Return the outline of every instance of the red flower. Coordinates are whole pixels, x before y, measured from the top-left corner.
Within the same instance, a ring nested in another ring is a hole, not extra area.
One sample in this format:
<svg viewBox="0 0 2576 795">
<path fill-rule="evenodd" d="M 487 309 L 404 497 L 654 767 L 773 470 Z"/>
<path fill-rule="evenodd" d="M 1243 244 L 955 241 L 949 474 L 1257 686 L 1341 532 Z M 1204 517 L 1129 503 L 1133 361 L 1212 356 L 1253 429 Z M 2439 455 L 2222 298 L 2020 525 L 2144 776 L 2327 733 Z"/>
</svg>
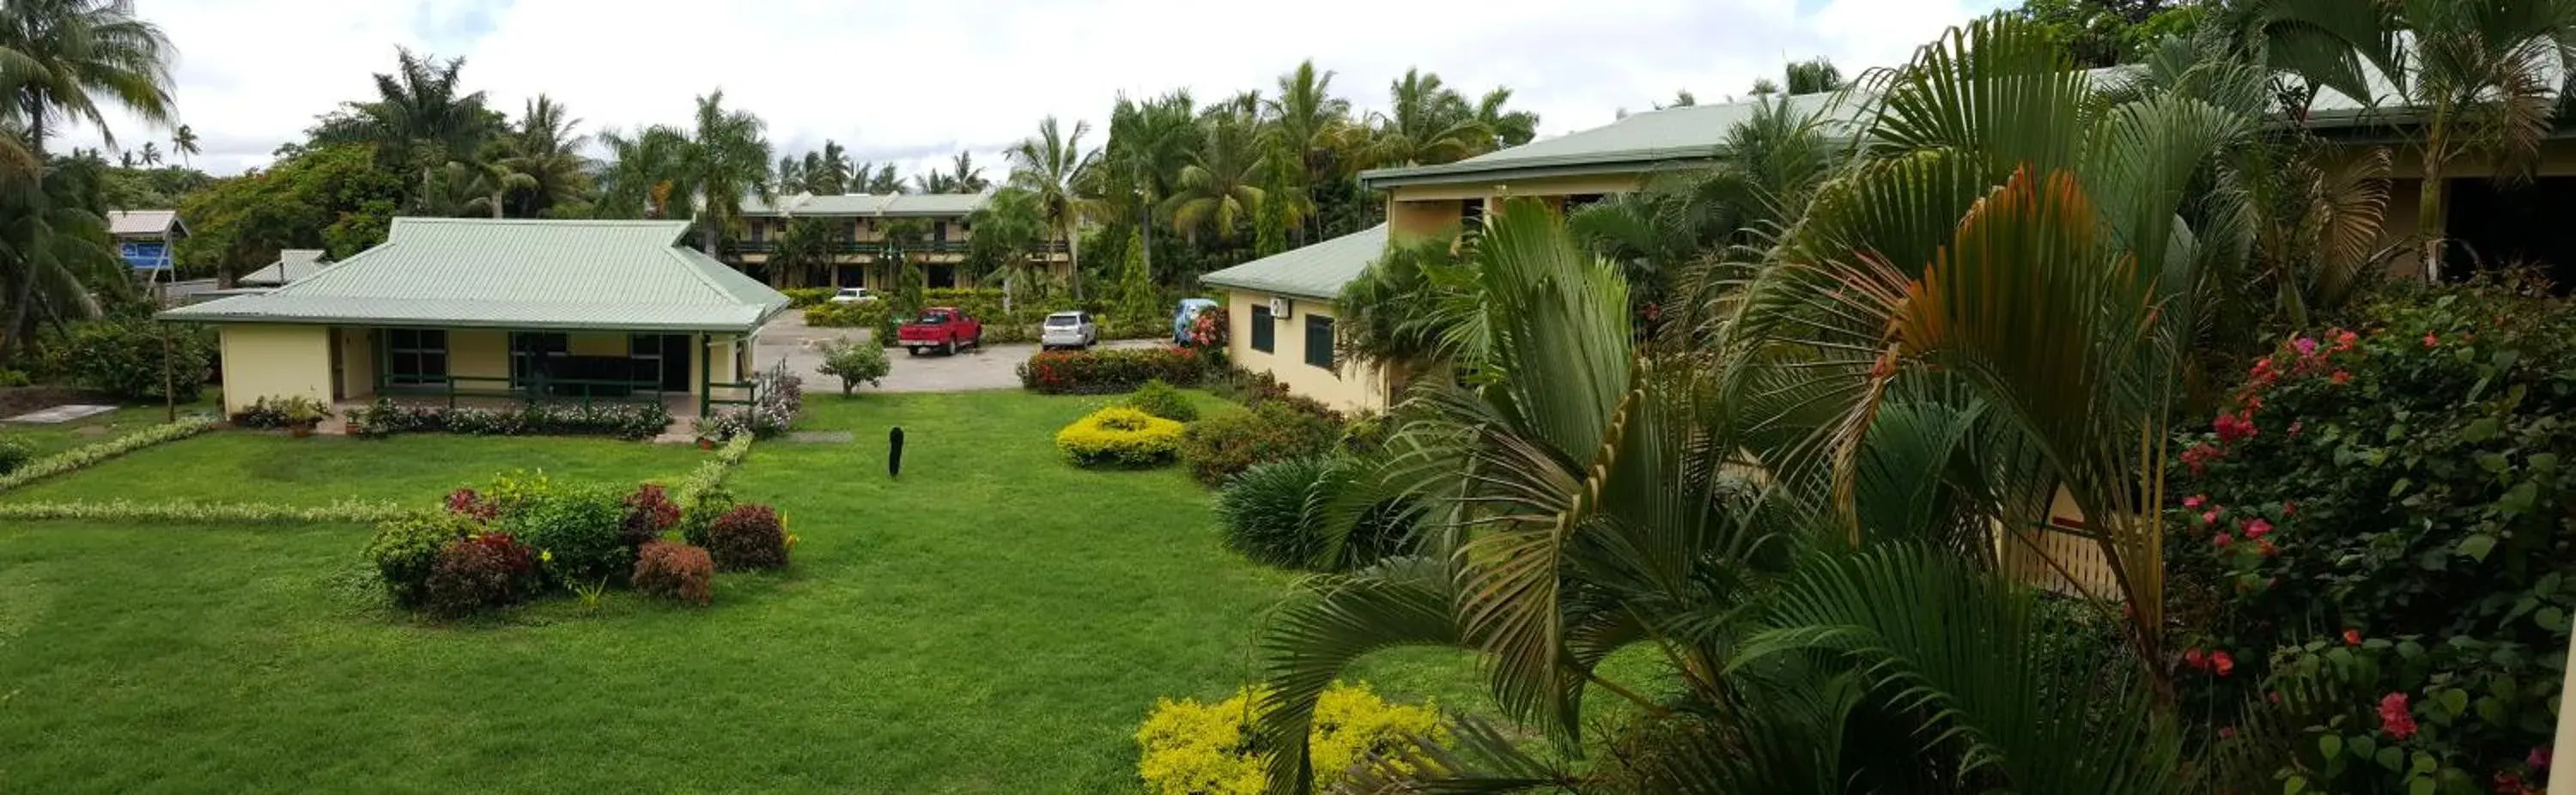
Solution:
<svg viewBox="0 0 2576 795">
<path fill-rule="evenodd" d="M 2386 695 L 2381 701 L 2378 707 L 2378 712 L 2382 722 L 2382 729 L 2395 740 L 2403 741 L 2414 735 L 2418 728 L 2409 708 L 2409 700 L 2407 694 L 2400 692 L 2393 692 Z"/>
<path fill-rule="evenodd" d="M 2219 737 L 2223 739 L 2232 739 L 2236 733 L 2235 729 L 2231 726 L 2221 726 L 2218 732 Z"/>
<path fill-rule="evenodd" d="M 2335 336 L 2335 350 L 2339 352 L 2351 350 L 2357 344 L 2357 335 L 2353 332 L 2347 330 L 2338 332 Z"/>
<path fill-rule="evenodd" d="M 2352 377 L 2348 371 L 2342 370 L 2336 370 L 2331 374 L 2330 379 L 2334 384 L 2350 384 Z"/>
<path fill-rule="evenodd" d="M 2250 417 L 2224 413 L 2213 420 L 2213 427 L 2222 445 L 2257 436 L 2259 429 Z"/>
<path fill-rule="evenodd" d="M 2266 694 L 2268 702 L 2276 705 L 2282 703 L 2282 697 L 2278 691 L 2273 691 Z"/>
<path fill-rule="evenodd" d="M 2258 517 L 2246 521 L 2243 525 L 2244 535 L 2249 538 L 2258 539 L 2272 531 L 2272 525 L 2265 519 Z"/>
<path fill-rule="evenodd" d="M 2362 634 L 2357 629 L 2347 628 L 2343 633 L 2343 638 L 2348 645 L 2354 646 L 2358 646 L 2362 644 L 2363 640 Z"/>
<path fill-rule="evenodd" d="M 2183 507 L 2187 509 L 2196 510 L 2200 509 L 2207 501 L 2206 495 L 2194 495 L 2185 498 L 2182 502 Z"/>
<path fill-rule="evenodd" d="M 2258 550 L 2261 555 L 2267 558 L 2277 556 L 2279 549 L 2274 543 L 2267 539 L 2261 539 L 2258 543 Z"/>
<path fill-rule="evenodd" d="M 2293 347 L 2303 356 L 2310 356 L 2315 354 L 2319 344 L 2316 339 L 2307 337 L 2299 337 L 2293 343 Z"/>
<path fill-rule="evenodd" d="M 2232 658 L 2226 651 L 2213 651 L 2210 658 L 2213 669 L 2218 677 L 2228 677 L 2234 668 Z"/>
<path fill-rule="evenodd" d="M 2297 506 L 2297 502 L 2286 502 L 2283 507 L 2283 513 L 2285 517 L 2296 515 Z"/>
<path fill-rule="evenodd" d="M 2204 670 L 2208 669 L 2208 661 L 2205 653 L 2200 649 L 2196 647 L 2186 650 L 2183 656 L 2183 660 L 2186 665 L 2195 669 Z"/>
<path fill-rule="evenodd" d="M 2215 508 L 2205 511 L 2201 516 L 2202 524 L 2215 524 L 2220 515 L 2221 509 Z"/>
<path fill-rule="evenodd" d="M 2438 337 L 2433 333 L 2428 332 L 2423 339 L 2423 345 L 2427 348 L 2433 348 L 2438 346 Z"/>
<path fill-rule="evenodd" d="M 2230 546 L 2233 541 L 2233 535 L 2223 532 L 2216 535 L 2213 539 L 2213 545 L 2222 548 Z"/>
</svg>

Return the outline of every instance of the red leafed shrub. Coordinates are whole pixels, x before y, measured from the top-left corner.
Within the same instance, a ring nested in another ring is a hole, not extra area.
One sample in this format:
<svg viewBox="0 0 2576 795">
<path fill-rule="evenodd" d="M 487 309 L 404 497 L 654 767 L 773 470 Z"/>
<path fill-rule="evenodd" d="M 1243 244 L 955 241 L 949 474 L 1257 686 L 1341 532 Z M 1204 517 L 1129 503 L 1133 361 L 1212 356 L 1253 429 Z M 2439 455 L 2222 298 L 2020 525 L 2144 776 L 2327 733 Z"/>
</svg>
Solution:
<svg viewBox="0 0 2576 795">
<path fill-rule="evenodd" d="M 456 540 L 440 552 L 427 582 L 427 607 L 432 613 L 446 617 L 459 617 L 520 602 L 533 590 L 538 578 L 535 551 L 506 534 L 486 533 Z"/>
<path fill-rule="evenodd" d="M 711 584 L 715 565 L 708 551 L 700 547 L 665 541 L 651 541 L 641 547 L 631 581 L 639 592 L 704 606 L 711 601 Z"/>
<path fill-rule="evenodd" d="M 681 515 L 681 508 L 668 497 L 664 488 L 657 484 L 646 483 L 640 486 L 623 500 L 626 510 L 621 526 L 621 536 L 630 546 L 640 546 L 656 540 L 666 531 L 678 523 Z"/>
<path fill-rule="evenodd" d="M 729 571 L 782 568 L 788 564 L 788 542 L 783 519 L 770 505 L 747 503 L 735 507 L 717 519 L 707 529 L 706 547 L 718 569 Z"/>
<path fill-rule="evenodd" d="M 478 522 L 491 522 L 499 513 L 499 504 L 485 498 L 473 488 L 458 488 L 448 495 L 446 505 L 450 512 L 468 517 Z"/>
<path fill-rule="evenodd" d="M 1150 349 L 1108 349 L 1084 351 L 1039 352 L 1017 368 L 1025 389 L 1047 394 L 1105 394 L 1131 391 L 1148 382 L 1157 379 L 1176 386 L 1194 386 L 1201 382 L 1208 368 L 1206 358 L 1198 349 L 1165 347 Z"/>
</svg>

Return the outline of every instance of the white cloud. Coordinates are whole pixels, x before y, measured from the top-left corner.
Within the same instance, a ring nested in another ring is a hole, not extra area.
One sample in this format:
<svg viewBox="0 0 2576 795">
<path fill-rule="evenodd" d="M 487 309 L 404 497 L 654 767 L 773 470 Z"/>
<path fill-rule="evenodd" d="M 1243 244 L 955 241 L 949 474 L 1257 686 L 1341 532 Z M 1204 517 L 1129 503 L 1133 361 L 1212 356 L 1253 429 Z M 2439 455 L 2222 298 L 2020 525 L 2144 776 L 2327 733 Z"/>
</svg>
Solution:
<svg viewBox="0 0 2576 795">
<path fill-rule="evenodd" d="M 390 69 L 395 46 L 466 57 L 465 81 L 511 113 L 541 91 L 567 104 L 588 130 L 686 121 L 694 95 L 722 86 L 730 104 L 758 112 L 781 151 L 800 151 L 836 138 L 864 159 L 901 159 L 908 174 L 966 148 L 997 177 L 1003 168 L 997 151 L 1050 114 L 1102 125 L 1114 96 L 1188 88 L 1204 100 L 1274 85 L 1275 77 L 1308 56 L 1337 73 L 1333 88 L 1365 110 L 1383 105 L 1387 84 L 1411 65 L 1436 72 L 1465 92 L 1508 84 L 1516 106 L 1541 113 L 1544 136 L 1607 124 L 1621 108 L 1642 110 L 1686 87 L 1708 101 L 1737 93 L 1789 60 L 1826 55 L 1850 73 L 1900 60 L 1914 47 L 1998 0 L 1497 0 L 1469 3 L 1404 0 L 1316 0 L 1283 6 L 1173 0 L 869 2 L 818 0 L 464 0 L 138 0 L 138 14 L 163 26 L 179 50 L 177 95 L 184 118 L 203 140 L 198 166 L 223 174 L 264 164 L 275 146 L 299 139 L 315 116 L 371 93 L 371 73 Z M 114 125 L 123 145 L 167 139 L 167 133 L 124 120 Z M 65 135 L 70 145 L 97 145 L 96 130 Z"/>
</svg>

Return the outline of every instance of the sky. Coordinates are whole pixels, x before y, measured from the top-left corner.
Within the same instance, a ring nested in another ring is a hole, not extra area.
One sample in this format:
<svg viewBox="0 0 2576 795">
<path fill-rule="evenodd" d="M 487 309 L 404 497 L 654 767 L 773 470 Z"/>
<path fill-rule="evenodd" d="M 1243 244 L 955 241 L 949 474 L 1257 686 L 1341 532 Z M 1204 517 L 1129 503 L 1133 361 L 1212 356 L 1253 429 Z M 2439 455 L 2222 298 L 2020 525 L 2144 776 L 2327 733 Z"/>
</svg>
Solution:
<svg viewBox="0 0 2576 795">
<path fill-rule="evenodd" d="M 965 150 L 997 181 L 1006 169 L 1000 151 L 1031 134 L 1045 115 L 1090 122 L 1096 146 L 1115 98 L 1187 88 L 1204 102 L 1254 88 L 1274 93 L 1277 77 L 1308 57 L 1335 74 L 1331 88 L 1364 112 L 1385 107 L 1388 84 L 1411 66 L 1434 72 L 1472 98 L 1497 85 L 1513 89 L 1512 107 L 1538 112 L 1542 138 L 1597 127 L 1690 90 L 1704 103 L 1738 95 L 1791 60 L 1828 56 L 1848 74 L 1901 62 L 1917 46 L 2003 0 L 1317 0 L 1256 4 L 1208 0 L 917 0 L 913 2 L 764 0 L 135 0 L 136 15 L 160 25 L 173 44 L 178 114 L 201 139 L 194 166 L 223 176 L 266 165 L 277 146 L 299 140 L 316 116 L 372 94 L 372 74 L 392 70 L 397 47 L 466 60 L 462 82 L 514 116 L 540 92 L 567 106 L 584 133 L 687 121 L 695 96 L 722 88 L 729 104 L 759 114 L 778 153 L 800 153 L 837 139 L 860 160 L 897 161 L 906 175 L 936 167 Z M 169 149 L 169 131 L 116 115 L 106 130 L 127 150 L 152 140 Z M 67 145 L 100 146 L 102 130 L 68 130 Z"/>
</svg>

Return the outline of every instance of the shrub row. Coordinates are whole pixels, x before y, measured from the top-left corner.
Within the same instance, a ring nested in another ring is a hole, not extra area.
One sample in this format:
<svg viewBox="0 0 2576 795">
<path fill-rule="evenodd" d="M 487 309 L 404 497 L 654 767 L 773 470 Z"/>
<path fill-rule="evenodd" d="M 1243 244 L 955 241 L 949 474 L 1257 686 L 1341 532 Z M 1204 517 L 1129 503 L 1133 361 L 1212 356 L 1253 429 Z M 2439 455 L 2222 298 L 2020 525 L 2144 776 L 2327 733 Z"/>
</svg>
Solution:
<svg viewBox="0 0 2576 795">
<path fill-rule="evenodd" d="M 381 397 L 370 406 L 351 411 L 348 420 L 349 434 L 364 437 L 383 437 L 400 433 L 441 432 L 469 435 L 600 435 L 632 440 L 648 438 L 662 433 L 671 423 L 671 416 L 660 403 L 628 403 L 580 405 L 530 402 L 512 409 L 402 405 Z"/>
<path fill-rule="evenodd" d="M 1206 371 L 1206 358 L 1195 349 L 1166 347 L 1149 349 L 1116 349 L 1040 352 L 1018 367 L 1018 374 L 1025 388 L 1046 394 L 1105 394 L 1131 391 L 1154 379 L 1176 386 L 1192 386 L 1200 383 Z"/>
<path fill-rule="evenodd" d="M 342 500 L 321 506 L 298 506 L 257 503 L 210 503 L 172 500 L 152 501 L 118 499 L 102 502 L 28 502 L 0 503 L 0 519 L 61 519 L 142 523 L 177 523 L 214 522 L 238 524 L 370 523 L 387 520 L 407 513 L 410 509 L 389 501 Z"/>
<path fill-rule="evenodd" d="M 727 442 L 708 460 L 702 463 L 685 478 L 673 492 L 673 500 L 685 510 L 697 504 L 704 496 L 720 492 L 722 483 L 747 455 L 757 437 L 746 434 L 737 436 Z"/>
<path fill-rule="evenodd" d="M 814 288 L 793 288 L 779 291 L 789 299 L 789 307 L 793 309 L 803 309 L 826 304 L 837 293 L 836 289 L 828 287 L 818 287 Z"/>
<path fill-rule="evenodd" d="M 147 447 L 196 435 L 215 427 L 214 419 L 194 418 L 156 426 L 104 442 L 85 446 L 33 461 L 0 476 L 0 492 L 39 480 L 90 466 Z"/>
<path fill-rule="evenodd" d="M 331 408 L 321 401 L 307 396 L 270 397 L 264 396 L 257 399 L 243 411 L 231 415 L 230 420 L 237 428 L 280 428 L 317 423 L 332 416 Z"/>
<path fill-rule="evenodd" d="M 1250 744 L 1262 715 L 1263 690 L 1247 688 L 1220 702 L 1160 699 L 1135 736 L 1140 750 L 1139 772 L 1148 792 L 1158 795 L 1190 795 L 1263 792 L 1268 753 Z M 1335 684 L 1323 692 L 1314 712 L 1309 747 L 1316 792 L 1335 791 L 1352 770 L 1368 761 L 1409 751 L 1416 738 L 1445 743 L 1450 737 L 1435 706 L 1389 703 L 1364 684 Z"/>
<path fill-rule="evenodd" d="M 1127 406 L 1111 406 L 1094 412 L 1060 430 L 1056 437 L 1056 445 L 1080 466 L 1100 466 L 1151 467 L 1169 463 L 1175 458 L 1184 429 L 1183 423 L 1161 418 Z"/>
<path fill-rule="evenodd" d="M 879 301 L 843 304 L 823 303 L 804 308 L 804 317 L 807 325 L 813 327 L 862 328 L 876 328 L 891 317 L 891 307 L 886 301 Z"/>
</svg>

